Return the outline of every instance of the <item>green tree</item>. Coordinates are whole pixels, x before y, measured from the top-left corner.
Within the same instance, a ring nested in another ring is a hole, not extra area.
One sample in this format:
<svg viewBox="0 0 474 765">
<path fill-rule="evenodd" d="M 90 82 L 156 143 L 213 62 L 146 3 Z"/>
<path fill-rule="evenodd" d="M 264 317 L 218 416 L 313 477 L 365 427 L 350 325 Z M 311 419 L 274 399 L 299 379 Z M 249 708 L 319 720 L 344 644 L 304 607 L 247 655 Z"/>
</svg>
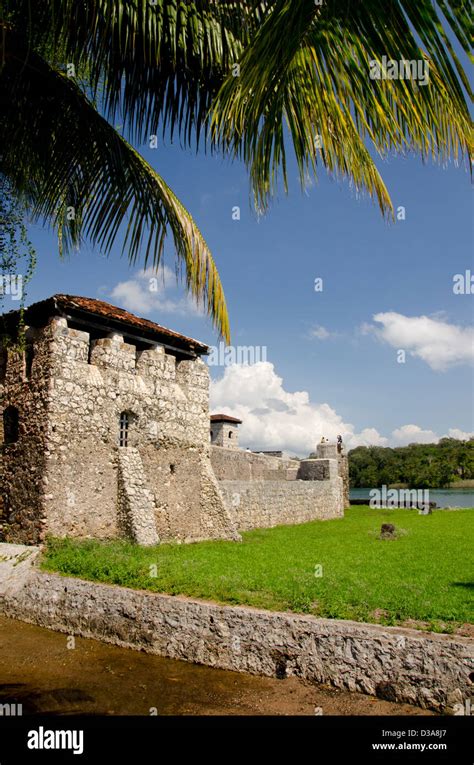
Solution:
<svg viewBox="0 0 474 765">
<path fill-rule="evenodd" d="M 458 477 L 469 479 L 474 478 L 474 440 L 464 441 L 453 439 L 440 439 L 439 444 L 412 444 L 394 449 L 381 447 L 358 447 L 349 452 L 349 466 L 351 486 L 360 487 L 387 485 L 398 483 L 408 484 L 411 488 L 443 488 Z"/>
<path fill-rule="evenodd" d="M 107 254 L 118 238 L 132 263 L 159 265 L 167 232 L 172 236 L 188 290 L 205 305 L 222 335 L 229 339 L 228 317 L 223 289 L 211 253 L 194 220 L 165 181 L 129 143 L 142 144 L 152 136 L 177 134 L 184 146 L 197 146 L 209 137 L 212 148 L 242 158 L 248 166 L 257 207 L 265 209 L 281 173 L 286 188 L 286 140 L 293 146 L 303 184 L 319 164 L 376 198 L 383 214 L 393 214 L 390 197 L 371 156 L 370 146 L 382 157 L 394 151 L 420 153 L 422 158 L 457 159 L 468 149 L 470 124 L 463 88 L 470 93 L 468 82 L 440 20 L 443 13 L 450 33 L 464 50 L 469 51 L 469 16 L 467 4 L 453 0 L 392 0 L 385 14 L 378 0 L 326 0 L 321 4 L 304 0 L 3 0 L 0 11 L 0 168 L 35 217 L 53 224 L 65 251 L 78 246 L 85 237 Z M 424 87 L 409 79 L 371 81 L 368 75 L 372 60 L 424 60 L 429 66 L 429 84 Z M 123 136 L 112 126 L 121 123 Z"/>
<path fill-rule="evenodd" d="M 25 220 L 26 211 L 20 201 L 16 198 L 6 177 L 0 174 L 0 274 L 1 280 L 0 305 L 2 304 L 8 291 L 12 294 L 15 285 L 14 295 L 18 301 L 20 318 L 17 337 L 14 341 L 18 351 L 23 350 L 25 341 L 24 330 L 24 309 L 27 286 L 32 277 L 36 263 L 36 253 L 28 238 Z M 12 344 L 7 332 L 4 336 L 0 329 L 3 345 Z"/>
</svg>

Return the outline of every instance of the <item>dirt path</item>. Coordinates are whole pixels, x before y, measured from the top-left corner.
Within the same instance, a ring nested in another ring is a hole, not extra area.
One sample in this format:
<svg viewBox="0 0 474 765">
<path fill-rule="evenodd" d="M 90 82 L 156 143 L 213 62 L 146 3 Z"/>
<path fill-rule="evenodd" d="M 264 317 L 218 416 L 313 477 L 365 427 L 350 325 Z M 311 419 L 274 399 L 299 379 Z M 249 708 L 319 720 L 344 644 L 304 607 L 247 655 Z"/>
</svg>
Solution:
<svg viewBox="0 0 474 765">
<path fill-rule="evenodd" d="M 23 714 L 63 714 L 148 715 L 153 707 L 158 715 L 315 715 L 319 707 L 324 715 L 420 715 L 429 713 L 414 707 L 382 701 L 365 695 L 340 691 L 322 686 L 308 685 L 294 678 L 279 680 L 208 668 L 125 649 L 82 638 L 75 638 L 75 648 L 68 648 L 68 636 L 0 616 L 0 703 L 23 703 Z"/>
</svg>

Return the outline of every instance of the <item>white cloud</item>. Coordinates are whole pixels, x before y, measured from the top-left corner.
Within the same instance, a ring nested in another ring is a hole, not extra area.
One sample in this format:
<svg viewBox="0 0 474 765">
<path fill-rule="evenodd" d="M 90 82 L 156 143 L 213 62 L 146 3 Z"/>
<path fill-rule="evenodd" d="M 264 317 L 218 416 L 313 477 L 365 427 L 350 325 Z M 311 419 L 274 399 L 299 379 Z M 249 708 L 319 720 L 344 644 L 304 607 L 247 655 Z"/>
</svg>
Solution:
<svg viewBox="0 0 474 765">
<path fill-rule="evenodd" d="M 156 311 L 163 313 L 183 315 L 203 315 L 202 308 L 196 304 L 190 296 L 183 294 L 177 283 L 176 276 L 168 267 L 160 267 L 159 271 L 150 268 L 136 272 L 131 279 L 118 283 L 109 294 L 123 308 L 139 315 Z"/>
<path fill-rule="evenodd" d="M 433 318 L 426 316 L 410 317 L 394 312 L 386 312 L 374 315 L 373 319 L 379 326 L 367 324 L 362 325 L 361 330 L 364 334 L 372 332 L 380 339 L 395 348 L 405 350 L 411 355 L 419 358 L 426 362 L 433 370 L 443 371 L 452 366 L 474 361 L 474 327 L 463 327 L 451 324 L 439 317 Z"/>
<path fill-rule="evenodd" d="M 356 446 L 389 446 L 389 440 L 385 437 L 379 434 L 379 432 L 374 428 L 364 428 L 359 434 L 354 434 L 350 441 L 348 448 L 353 448 Z"/>
<path fill-rule="evenodd" d="M 277 375 L 272 364 L 268 362 L 260 362 L 253 365 L 232 365 L 225 368 L 224 376 L 211 384 L 211 411 L 222 411 L 239 417 L 244 422 L 240 427 L 240 443 L 251 448 L 278 449 L 298 454 L 306 455 L 313 451 L 323 435 L 333 441 L 341 433 L 347 448 L 363 444 L 374 444 L 385 445 L 387 440 L 379 435 L 375 429 L 366 429 L 357 435 L 352 425 L 345 422 L 328 403 L 317 404 L 310 401 L 308 391 L 289 392 L 284 389 L 282 378 Z"/>
<path fill-rule="evenodd" d="M 396 429 L 392 433 L 392 440 L 395 446 L 401 446 L 407 445 L 410 443 L 433 443 L 439 441 L 439 436 L 434 432 L 430 430 L 424 430 L 418 426 L 413 424 L 408 424 Z"/>
<path fill-rule="evenodd" d="M 231 365 L 225 368 L 223 376 L 211 382 L 211 412 L 222 412 L 239 417 L 244 422 L 240 427 L 240 443 L 243 447 L 279 450 L 307 457 L 323 436 L 333 441 L 341 433 L 347 450 L 360 445 L 399 446 L 414 442 L 423 443 L 439 441 L 439 436 L 434 431 L 426 430 L 415 424 L 408 424 L 394 430 L 390 437 L 383 436 L 375 428 L 367 427 L 357 433 L 353 425 L 344 421 L 329 404 L 312 402 L 307 391 L 290 392 L 285 390 L 282 378 L 278 375 L 270 362 L 261 362 L 251 365 Z M 451 437 L 466 439 L 472 434 L 456 429 L 450 429 L 448 433 Z"/>
<path fill-rule="evenodd" d="M 447 433 L 448 437 L 460 440 L 468 440 L 474 437 L 474 432 L 468 432 L 455 428 L 450 428 Z"/>
<path fill-rule="evenodd" d="M 310 338 L 315 338 L 319 340 L 325 340 L 330 337 L 332 333 L 330 332 L 324 327 L 320 325 L 318 325 L 311 329 L 309 334 Z"/>
</svg>

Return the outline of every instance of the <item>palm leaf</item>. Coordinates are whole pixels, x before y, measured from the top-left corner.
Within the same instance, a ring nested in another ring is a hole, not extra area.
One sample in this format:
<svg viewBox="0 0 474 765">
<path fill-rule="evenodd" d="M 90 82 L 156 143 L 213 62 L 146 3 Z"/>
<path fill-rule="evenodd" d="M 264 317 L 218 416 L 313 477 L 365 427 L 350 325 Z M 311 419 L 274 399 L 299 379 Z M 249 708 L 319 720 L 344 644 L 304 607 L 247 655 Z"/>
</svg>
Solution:
<svg viewBox="0 0 474 765">
<path fill-rule="evenodd" d="M 383 213 L 391 213 L 391 200 L 374 162 L 373 155 L 412 151 L 444 161 L 463 158 L 471 142 L 471 127 L 465 97 L 471 90 L 450 38 L 469 51 L 470 20 L 467 3 L 457 0 L 393 0 L 385 9 L 378 0 L 325 0 L 321 6 L 310 0 L 155 0 L 38 0 L 3 0 L 0 16 L 0 165 L 38 212 L 55 223 L 67 249 L 87 235 L 108 252 L 127 221 L 124 244 L 135 262 L 143 246 L 146 260 L 160 262 L 167 227 L 174 237 L 179 259 L 187 269 L 187 283 L 196 296 L 201 295 L 225 337 L 228 330 L 224 298 L 211 257 L 194 222 L 163 181 L 111 127 L 107 120 L 124 124 L 125 134 L 138 144 L 161 131 L 196 146 L 211 125 L 212 148 L 242 156 L 249 167 L 257 205 L 265 208 L 282 171 L 286 185 L 287 140 L 294 149 L 302 183 L 321 165 L 376 197 Z M 418 87 L 410 80 L 369 80 L 369 61 L 382 58 L 426 60 L 430 67 L 430 87 Z M 74 84 L 58 72 L 67 63 L 74 63 L 81 79 Z M 68 221 L 64 213 L 68 206 L 76 207 L 76 220 Z M 237 61 L 241 64 L 239 78 L 229 74 Z M 90 100 L 97 104 L 106 119 L 95 113 Z M 441 13 L 450 32 L 444 30 Z"/>
<path fill-rule="evenodd" d="M 73 80 L 52 68 L 33 51 L 21 51 L 22 41 L 12 32 L 6 32 L 6 62 L 0 78 L 0 167 L 29 204 L 34 218 L 44 218 L 54 223 L 66 252 L 78 245 L 84 235 L 107 255 L 118 235 L 123 232 L 123 249 L 133 264 L 141 256 L 143 264 L 157 268 L 161 261 L 167 231 L 173 238 L 178 262 L 184 264 L 187 287 L 198 301 L 202 301 L 223 337 L 229 340 L 229 326 L 224 293 L 212 256 L 195 222 L 165 182 L 92 106 Z M 68 220 L 67 208 L 74 210 L 74 220 Z"/>
<path fill-rule="evenodd" d="M 349 178 L 358 189 L 364 189 L 377 198 L 383 212 L 391 213 L 390 199 L 368 148 L 372 147 L 379 154 L 413 151 L 444 161 L 452 156 L 456 160 L 468 153 L 472 143 L 471 125 L 463 88 L 468 87 L 466 77 L 458 60 L 451 61 L 452 49 L 430 0 L 395 0 L 389 6 L 387 19 L 380 19 L 380 2 L 349 0 L 342 4 L 327 0 L 320 6 L 301 0 L 277 0 L 268 4 L 268 12 L 263 23 L 240 59 L 240 77 L 228 77 L 214 103 L 212 121 L 214 142 L 244 159 L 250 169 L 257 205 L 265 209 L 281 171 L 286 188 L 286 160 L 285 135 L 291 138 L 303 185 L 310 170 L 316 174 L 318 161 L 328 170 Z M 399 61 L 403 59 L 426 61 L 429 66 L 430 86 L 418 86 L 414 80 L 369 80 L 369 65 L 371 60 L 381 60 L 382 56 Z M 463 46 L 467 43 L 465 13 L 458 10 L 458 4 L 444 2 L 447 17 Z M 322 137 L 321 151 L 315 139 L 316 134 Z M 424 50 L 418 44 L 415 33 L 422 39 Z"/>
<path fill-rule="evenodd" d="M 148 0 L 37 0 L 4 0 L 8 14 L 15 19 L 30 19 L 27 31 L 31 47 L 57 66 L 72 62 L 78 71 L 87 72 L 87 85 L 94 98 L 99 88 L 103 93 L 102 111 L 111 123 L 124 123 L 126 133 L 133 142 L 142 143 L 148 140 L 150 134 L 169 133 L 172 139 L 175 129 L 187 143 L 199 138 L 214 96 L 242 51 L 244 35 L 245 4 L 197 0 L 155 0 L 153 4 Z"/>
</svg>

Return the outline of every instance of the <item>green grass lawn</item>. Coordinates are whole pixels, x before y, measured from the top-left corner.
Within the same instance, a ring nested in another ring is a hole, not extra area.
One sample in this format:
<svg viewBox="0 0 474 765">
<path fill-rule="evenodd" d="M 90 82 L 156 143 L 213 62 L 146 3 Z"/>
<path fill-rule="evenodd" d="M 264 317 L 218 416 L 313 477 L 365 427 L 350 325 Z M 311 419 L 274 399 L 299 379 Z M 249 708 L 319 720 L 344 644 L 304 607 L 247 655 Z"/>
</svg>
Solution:
<svg viewBox="0 0 474 765">
<path fill-rule="evenodd" d="M 188 545 L 165 544 L 151 548 L 143 548 L 124 541 L 101 542 L 49 539 L 42 563 L 44 569 L 91 580 L 173 594 L 179 594 L 227 603 L 312 614 L 318 616 L 395 624 L 410 620 L 421 622 L 420 627 L 450 632 L 460 624 L 473 621 L 474 571 L 472 549 L 474 514 L 472 510 L 435 510 L 432 515 L 422 516 L 415 510 L 374 510 L 367 507 L 347 509 L 346 518 L 244 532 L 242 542 L 205 542 Z M 394 523 L 399 534 L 396 540 L 382 540 L 377 537 L 383 522 Z"/>
</svg>

